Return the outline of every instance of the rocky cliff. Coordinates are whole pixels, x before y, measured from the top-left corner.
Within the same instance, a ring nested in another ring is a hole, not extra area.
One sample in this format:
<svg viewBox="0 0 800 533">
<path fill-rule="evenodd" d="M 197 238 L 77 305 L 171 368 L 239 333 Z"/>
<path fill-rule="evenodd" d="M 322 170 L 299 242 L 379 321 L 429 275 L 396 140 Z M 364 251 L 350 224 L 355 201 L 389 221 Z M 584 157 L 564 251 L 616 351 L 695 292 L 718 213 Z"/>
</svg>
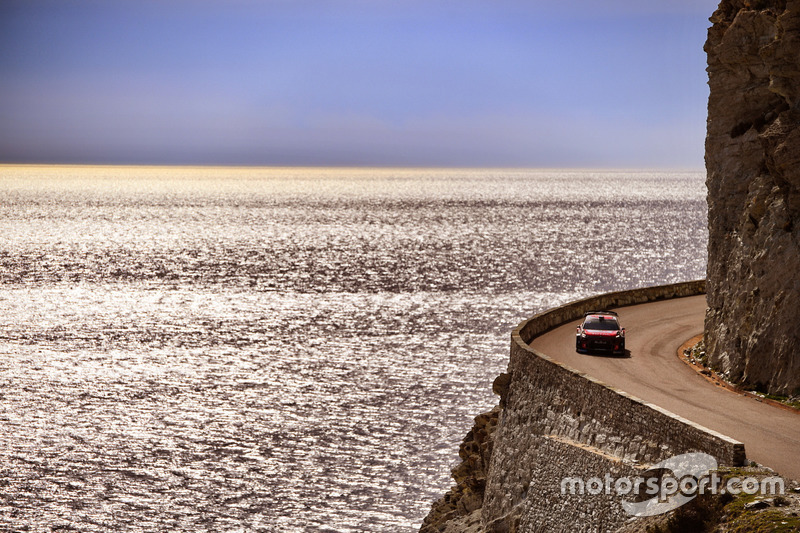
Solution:
<svg viewBox="0 0 800 533">
<path fill-rule="evenodd" d="M 787 395 L 800 393 L 800 226 L 800 0 L 722 0 L 712 18 L 706 46 L 710 90 L 706 146 L 706 156 L 709 214 L 709 238 L 707 286 L 709 307 L 706 322 L 706 344 L 710 364 L 732 381 L 768 392 Z"/>
</svg>

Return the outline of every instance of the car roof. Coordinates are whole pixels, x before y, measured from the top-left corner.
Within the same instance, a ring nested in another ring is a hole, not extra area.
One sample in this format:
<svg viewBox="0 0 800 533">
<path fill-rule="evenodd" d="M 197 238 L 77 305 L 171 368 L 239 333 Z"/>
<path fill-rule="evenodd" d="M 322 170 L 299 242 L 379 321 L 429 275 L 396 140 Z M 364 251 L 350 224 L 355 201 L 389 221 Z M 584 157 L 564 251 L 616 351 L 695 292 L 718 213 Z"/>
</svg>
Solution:
<svg viewBox="0 0 800 533">
<path fill-rule="evenodd" d="M 606 321 L 619 323 L 618 316 L 616 313 L 610 313 L 599 312 L 595 313 L 589 313 L 584 316 L 584 323 L 588 319 L 596 319 L 599 321 Z"/>
</svg>

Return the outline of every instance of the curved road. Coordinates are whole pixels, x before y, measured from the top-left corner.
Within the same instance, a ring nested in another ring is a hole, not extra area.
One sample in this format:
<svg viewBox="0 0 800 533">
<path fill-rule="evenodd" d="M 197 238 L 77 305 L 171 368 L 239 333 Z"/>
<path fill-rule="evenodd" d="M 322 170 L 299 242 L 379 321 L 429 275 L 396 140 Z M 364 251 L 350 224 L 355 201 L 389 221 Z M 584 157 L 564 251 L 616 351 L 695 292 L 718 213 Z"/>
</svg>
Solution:
<svg viewBox="0 0 800 533">
<path fill-rule="evenodd" d="M 773 468 L 777 473 L 800 481 L 800 414 L 767 404 L 712 384 L 677 357 L 677 351 L 684 342 L 702 332 L 707 299 L 702 295 L 618 308 L 621 323 L 626 330 L 626 346 L 630 356 L 619 357 L 579 354 L 575 352 L 575 331 L 579 321 L 569 322 L 534 339 L 531 346 L 558 361 L 637 397 L 744 443 L 748 459 Z"/>
</svg>

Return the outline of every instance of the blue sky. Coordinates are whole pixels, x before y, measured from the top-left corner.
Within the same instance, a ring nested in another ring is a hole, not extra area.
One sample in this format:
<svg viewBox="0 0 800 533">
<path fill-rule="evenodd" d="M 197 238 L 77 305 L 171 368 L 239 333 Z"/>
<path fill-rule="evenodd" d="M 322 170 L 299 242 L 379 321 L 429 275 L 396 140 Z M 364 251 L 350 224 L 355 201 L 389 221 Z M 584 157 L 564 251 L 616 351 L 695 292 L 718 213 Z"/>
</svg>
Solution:
<svg viewBox="0 0 800 533">
<path fill-rule="evenodd" d="M 702 167 L 708 90 L 703 45 L 716 0 L 458 0 L 1 0 L 0 5 L 0 162 L 291 165 L 506 166 L 549 167 Z"/>
</svg>

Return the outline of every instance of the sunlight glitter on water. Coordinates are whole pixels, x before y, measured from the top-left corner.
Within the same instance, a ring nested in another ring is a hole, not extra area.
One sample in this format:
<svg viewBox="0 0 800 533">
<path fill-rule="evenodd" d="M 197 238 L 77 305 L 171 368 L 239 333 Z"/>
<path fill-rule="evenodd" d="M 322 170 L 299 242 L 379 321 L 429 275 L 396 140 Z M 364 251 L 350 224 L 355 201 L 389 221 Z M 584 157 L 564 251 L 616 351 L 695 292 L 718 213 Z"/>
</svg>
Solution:
<svg viewBox="0 0 800 533">
<path fill-rule="evenodd" d="M 510 331 L 524 318 L 547 307 L 598 292 L 701 278 L 705 270 L 706 218 L 702 173 L 520 170 L 274 169 L 91 167 L 0 167 L 0 309 L 5 320 L 0 333 L 0 420 L 0 528 L 71 526 L 83 531 L 415 531 L 433 501 L 450 487 L 449 470 L 473 416 L 495 405 L 490 382 L 506 365 Z"/>
</svg>

